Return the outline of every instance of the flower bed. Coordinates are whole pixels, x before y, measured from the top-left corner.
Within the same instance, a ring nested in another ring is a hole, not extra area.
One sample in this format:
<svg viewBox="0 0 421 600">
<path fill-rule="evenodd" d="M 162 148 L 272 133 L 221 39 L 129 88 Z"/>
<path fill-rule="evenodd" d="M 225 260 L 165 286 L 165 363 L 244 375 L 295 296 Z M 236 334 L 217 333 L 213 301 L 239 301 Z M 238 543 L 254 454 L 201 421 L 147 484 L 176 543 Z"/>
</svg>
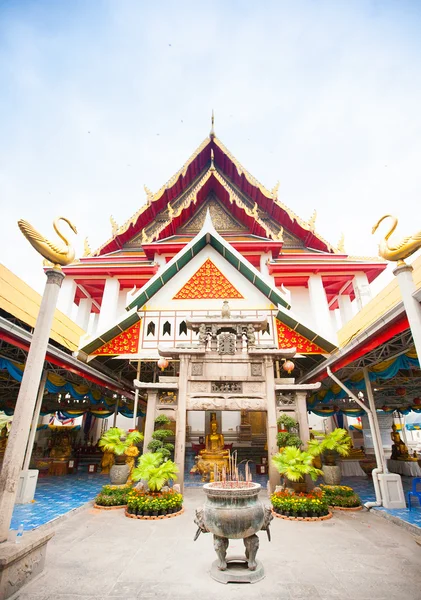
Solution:
<svg viewBox="0 0 421 600">
<path fill-rule="evenodd" d="M 170 489 L 169 491 L 155 493 L 132 489 L 128 496 L 127 503 L 127 511 L 128 515 L 153 517 L 171 515 L 182 511 L 183 495 Z"/>
<path fill-rule="evenodd" d="M 127 505 L 128 496 L 132 488 L 130 485 L 118 486 L 109 485 L 105 485 L 95 499 L 94 507 L 98 508 L 123 507 Z"/>
<path fill-rule="evenodd" d="M 338 485 L 321 485 L 322 493 L 328 504 L 330 506 L 341 509 L 349 509 L 360 510 L 362 507 L 360 498 L 351 487 Z"/>
<path fill-rule="evenodd" d="M 282 516 L 300 519 L 311 518 L 319 518 L 329 514 L 328 504 L 321 491 L 315 490 L 309 493 L 295 493 L 293 490 L 288 489 L 276 492 L 271 496 L 271 500 L 274 512 Z"/>
</svg>

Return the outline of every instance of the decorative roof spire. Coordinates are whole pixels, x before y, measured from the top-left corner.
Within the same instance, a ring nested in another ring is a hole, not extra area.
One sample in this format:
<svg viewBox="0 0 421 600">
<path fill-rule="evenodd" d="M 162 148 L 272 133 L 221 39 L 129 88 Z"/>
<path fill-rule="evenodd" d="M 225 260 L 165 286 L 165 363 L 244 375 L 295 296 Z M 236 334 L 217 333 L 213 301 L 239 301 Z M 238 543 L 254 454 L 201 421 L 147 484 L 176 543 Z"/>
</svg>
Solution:
<svg viewBox="0 0 421 600">
<path fill-rule="evenodd" d="M 340 252 L 345 254 L 346 252 L 344 242 L 345 242 L 345 238 L 344 233 L 342 233 L 339 241 L 338 244 L 337 248 Z"/>
<path fill-rule="evenodd" d="M 214 152 L 212 147 L 211 150 L 211 162 L 210 171 L 215 171 L 214 160 Z"/>
<path fill-rule="evenodd" d="M 215 137 L 214 122 L 214 111 L 212 108 L 211 122 L 211 126 L 210 137 L 211 139 Z"/>
<path fill-rule="evenodd" d="M 83 257 L 87 257 L 91 256 L 92 253 L 88 240 L 87 236 L 84 241 L 84 248 Z"/>
<path fill-rule="evenodd" d="M 308 222 L 311 231 L 315 231 L 315 225 L 317 216 L 317 212 L 318 211 L 314 210 Z"/>
<path fill-rule="evenodd" d="M 112 229 L 112 235 L 113 237 L 116 236 L 119 229 L 119 227 L 112 215 L 110 217 L 110 221 Z"/>
</svg>

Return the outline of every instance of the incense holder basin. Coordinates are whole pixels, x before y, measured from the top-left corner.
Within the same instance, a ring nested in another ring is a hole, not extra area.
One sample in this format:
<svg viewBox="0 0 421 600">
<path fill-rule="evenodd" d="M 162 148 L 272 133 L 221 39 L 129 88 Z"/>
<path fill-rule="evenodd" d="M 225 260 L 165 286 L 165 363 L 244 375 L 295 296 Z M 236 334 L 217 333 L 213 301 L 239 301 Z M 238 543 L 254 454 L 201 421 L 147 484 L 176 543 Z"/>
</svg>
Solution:
<svg viewBox="0 0 421 600">
<path fill-rule="evenodd" d="M 258 497 L 261 490 L 261 485 L 253 482 L 239 482 L 237 487 L 226 487 L 220 482 L 204 484 L 203 488 L 206 495 L 206 499 L 203 509 L 203 519 L 207 530 L 217 536 L 232 539 L 240 539 L 247 538 L 260 530 L 264 522 L 265 513 L 263 505 Z"/>
</svg>

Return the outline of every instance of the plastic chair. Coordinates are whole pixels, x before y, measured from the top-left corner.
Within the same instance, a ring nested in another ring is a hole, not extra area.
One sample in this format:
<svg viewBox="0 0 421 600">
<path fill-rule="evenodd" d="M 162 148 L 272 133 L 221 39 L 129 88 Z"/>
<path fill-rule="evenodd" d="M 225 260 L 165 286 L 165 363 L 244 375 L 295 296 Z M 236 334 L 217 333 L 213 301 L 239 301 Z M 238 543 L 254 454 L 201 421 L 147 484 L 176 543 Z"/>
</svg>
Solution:
<svg viewBox="0 0 421 600">
<path fill-rule="evenodd" d="M 421 489 L 417 491 L 417 484 L 421 485 L 421 477 L 417 477 L 419 478 L 413 478 L 412 485 L 412 490 L 408 492 L 407 496 L 408 498 L 408 507 L 410 511 L 412 510 L 411 501 L 411 496 L 413 496 L 417 497 L 421 507 Z"/>
</svg>

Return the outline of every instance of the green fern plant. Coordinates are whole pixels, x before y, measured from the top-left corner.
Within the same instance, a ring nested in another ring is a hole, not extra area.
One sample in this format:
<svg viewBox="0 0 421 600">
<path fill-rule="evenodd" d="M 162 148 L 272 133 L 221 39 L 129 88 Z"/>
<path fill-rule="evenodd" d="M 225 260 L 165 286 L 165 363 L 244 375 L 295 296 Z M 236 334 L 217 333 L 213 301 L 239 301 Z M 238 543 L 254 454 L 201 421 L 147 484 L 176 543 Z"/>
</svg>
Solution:
<svg viewBox="0 0 421 600">
<path fill-rule="evenodd" d="M 283 449 L 283 451 L 273 456 L 272 461 L 280 474 L 285 478 L 293 482 L 300 482 L 304 481 L 306 475 L 309 475 L 315 482 L 319 476 L 323 475 L 323 472 L 319 469 L 315 468 L 313 464 L 314 455 L 306 451 L 302 451 L 298 448 L 293 446 L 288 446 Z"/>
<path fill-rule="evenodd" d="M 342 456 L 348 456 L 352 446 L 351 439 L 346 429 L 338 428 L 327 434 L 323 434 L 321 440 L 311 439 L 308 443 L 308 452 L 315 456 L 325 453 L 327 455 L 330 464 L 335 464 L 335 453 L 336 453 Z"/>
<path fill-rule="evenodd" d="M 139 458 L 137 467 L 132 471 L 132 476 L 133 481 L 146 480 L 149 488 L 152 491 L 160 491 L 167 481 L 176 479 L 176 476 L 179 471 L 178 467 L 173 461 L 169 460 L 164 461 L 164 458 L 162 452 L 149 452 L 144 454 Z"/>
<path fill-rule="evenodd" d="M 111 452 L 118 456 L 123 455 L 125 451 L 132 445 L 136 444 L 143 441 L 143 434 L 137 431 L 133 431 L 129 433 L 120 428 L 114 427 L 104 433 L 98 443 L 98 446 L 106 451 Z"/>
</svg>

